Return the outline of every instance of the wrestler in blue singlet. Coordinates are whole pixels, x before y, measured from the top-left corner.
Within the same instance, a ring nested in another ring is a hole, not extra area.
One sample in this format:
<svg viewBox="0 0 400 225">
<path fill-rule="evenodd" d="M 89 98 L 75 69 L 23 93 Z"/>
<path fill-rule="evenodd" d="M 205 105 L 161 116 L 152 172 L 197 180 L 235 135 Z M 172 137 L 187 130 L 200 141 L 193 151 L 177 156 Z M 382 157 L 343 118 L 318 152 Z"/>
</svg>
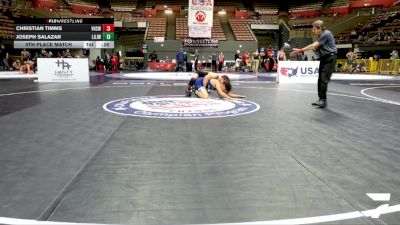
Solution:
<svg viewBox="0 0 400 225">
<path fill-rule="evenodd" d="M 203 81 L 204 77 L 199 77 L 201 78 L 196 79 L 194 85 L 196 91 L 201 91 L 201 88 L 205 88 L 203 86 Z M 215 89 L 211 84 L 211 80 L 209 80 L 207 84 L 208 89 L 210 89 L 215 90 Z"/>
<path fill-rule="evenodd" d="M 203 78 L 208 75 L 208 72 L 202 71 L 198 70 L 200 71 L 196 71 L 197 75 L 196 77 L 192 77 L 188 84 L 188 85 L 185 96 L 188 97 L 192 96 L 191 95 L 192 86 L 195 86 L 194 90 L 198 90 L 201 86 L 202 87 Z M 208 86 L 210 86 L 212 87 L 209 82 Z M 195 85 L 195 82 L 197 82 L 197 85 Z M 200 82 L 199 79 L 199 78 L 201 78 Z"/>
</svg>

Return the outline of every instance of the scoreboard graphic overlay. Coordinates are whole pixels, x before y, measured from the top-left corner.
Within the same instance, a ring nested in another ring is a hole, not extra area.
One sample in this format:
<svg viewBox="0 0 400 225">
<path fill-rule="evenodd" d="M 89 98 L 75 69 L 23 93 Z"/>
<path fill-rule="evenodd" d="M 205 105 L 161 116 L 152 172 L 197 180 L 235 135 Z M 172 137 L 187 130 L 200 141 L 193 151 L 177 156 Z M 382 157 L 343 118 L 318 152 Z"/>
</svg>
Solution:
<svg viewBox="0 0 400 225">
<path fill-rule="evenodd" d="M 36 18 L 32 19 L 16 20 L 15 33 L 14 48 L 19 49 L 37 49 L 41 48 L 52 49 L 79 48 L 114 48 L 114 20 L 111 18 L 62 18 L 47 19 L 41 18 Z"/>
</svg>

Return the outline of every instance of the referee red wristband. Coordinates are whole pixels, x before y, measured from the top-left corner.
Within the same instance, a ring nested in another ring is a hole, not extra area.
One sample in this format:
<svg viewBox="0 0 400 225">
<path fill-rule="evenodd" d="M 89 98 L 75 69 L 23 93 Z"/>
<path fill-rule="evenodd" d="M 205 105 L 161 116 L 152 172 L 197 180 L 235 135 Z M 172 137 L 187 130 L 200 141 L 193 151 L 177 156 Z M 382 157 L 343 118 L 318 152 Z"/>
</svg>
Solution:
<svg viewBox="0 0 400 225">
<path fill-rule="evenodd" d="M 298 50 L 298 53 L 304 53 L 304 50 L 300 50 L 302 49 Z"/>
</svg>

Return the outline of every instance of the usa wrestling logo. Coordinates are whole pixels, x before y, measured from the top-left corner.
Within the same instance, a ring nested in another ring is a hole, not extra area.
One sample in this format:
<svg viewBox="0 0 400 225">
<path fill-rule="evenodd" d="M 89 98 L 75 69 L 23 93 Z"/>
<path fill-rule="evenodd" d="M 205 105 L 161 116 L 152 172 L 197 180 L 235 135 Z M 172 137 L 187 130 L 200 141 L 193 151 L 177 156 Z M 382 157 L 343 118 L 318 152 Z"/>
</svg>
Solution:
<svg viewBox="0 0 400 225">
<path fill-rule="evenodd" d="M 290 77 L 294 76 L 298 77 L 297 76 L 298 67 L 294 68 L 290 68 L 282 67 L 281 69 L 280 67 L 280 71 L 281 75 Z"/>
<path fill-rule="evenodd" d="M 121 115 L 142 117 L 157 118 L 180 119 L 194 119 L 217 118 L 223 117 L 236 116 L 251 113 L 256 111 L 261 107 L 257 104 L 246 100 L 240 99 L 232 100 L 232 101 L 217 99 L 208 99 L 190 98 L 179 96 L 146 96 L 142 97 L 135 97 L 111 101 L 103 105 L 103 109 L 109 112 Z"/>
</svg>

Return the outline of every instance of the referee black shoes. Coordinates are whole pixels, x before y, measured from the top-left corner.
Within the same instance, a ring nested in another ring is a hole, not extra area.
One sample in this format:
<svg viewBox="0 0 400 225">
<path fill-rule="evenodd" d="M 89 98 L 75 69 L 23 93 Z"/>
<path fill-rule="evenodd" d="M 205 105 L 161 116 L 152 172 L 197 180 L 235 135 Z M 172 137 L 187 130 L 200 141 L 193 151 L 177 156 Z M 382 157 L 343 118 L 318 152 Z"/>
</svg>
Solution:
<svg viewBox="0 0 400 225">
<path fill-rule="evenodd" d="M 327 106 L 327 102 L 326 99 L 320 99 L 316 102 L 312 103 L 313 106 L 317 106 L 319 108 L 325 108 Z"/>
</svg>

